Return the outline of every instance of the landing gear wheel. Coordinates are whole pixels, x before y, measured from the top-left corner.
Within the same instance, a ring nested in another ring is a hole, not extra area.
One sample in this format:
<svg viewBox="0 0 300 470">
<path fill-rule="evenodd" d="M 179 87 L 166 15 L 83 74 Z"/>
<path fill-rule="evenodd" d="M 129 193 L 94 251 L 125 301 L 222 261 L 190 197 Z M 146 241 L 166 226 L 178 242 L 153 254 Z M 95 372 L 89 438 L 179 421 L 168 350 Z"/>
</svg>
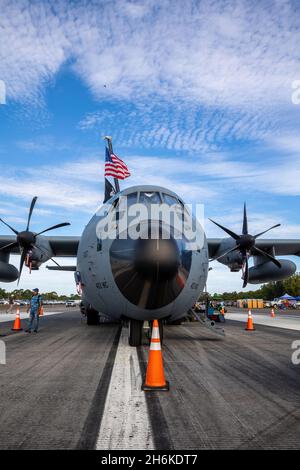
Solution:
<svg viewBox="0 0 300 470">
<path fill-rule="evenodd" d="M 140 346 L 142 341 L 142 337 L 143 321 L 135 320 L 130 318 L 129 323 L 129 345 L 132 346 L 137 347 L 135 346 Z"/>
<path fill-rule="evenodd" d="M 90 306 L 86 309 L 87 325 L 99 325 L 99 312 L 95 310 Z"/>
</svg>

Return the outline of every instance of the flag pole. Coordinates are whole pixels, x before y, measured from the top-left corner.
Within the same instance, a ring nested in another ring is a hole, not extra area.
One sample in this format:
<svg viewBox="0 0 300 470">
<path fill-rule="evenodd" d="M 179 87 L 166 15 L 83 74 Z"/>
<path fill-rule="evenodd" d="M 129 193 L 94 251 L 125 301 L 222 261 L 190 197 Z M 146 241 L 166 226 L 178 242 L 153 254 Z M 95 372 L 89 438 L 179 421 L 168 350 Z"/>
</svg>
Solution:
<svg viewBox="0 0 300 470">
<path fill-rule="evenodd" d="M 105 136 L 104 139 L 107 140 L 109 153 L 112 154 L 113 152 L 112 141 L 112 137 L 110 136 Z M 120 188 L 118 179 L 116 178 L 114 178 L 114 181 L 116 192 L 120 192 Z"/>
</svg>

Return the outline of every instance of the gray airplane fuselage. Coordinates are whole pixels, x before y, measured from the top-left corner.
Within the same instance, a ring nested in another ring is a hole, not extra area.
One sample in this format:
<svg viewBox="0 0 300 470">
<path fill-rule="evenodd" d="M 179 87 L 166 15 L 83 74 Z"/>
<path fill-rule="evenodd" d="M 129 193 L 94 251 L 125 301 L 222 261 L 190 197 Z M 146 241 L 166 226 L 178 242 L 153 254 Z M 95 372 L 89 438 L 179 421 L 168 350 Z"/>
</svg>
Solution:
<svg viewBox="0 0 300 470">
<path fill-rule="evenodd" d="M 182 318 L 197 300 L 206 283 L 208 271 L 208 247 L 203 228 L 191 214 L 192 222 L 201 241 L 196 247 L 191 248 L 185 236 L 176 238 L 171 228 L 172 237 L 164 238 L 165 230 L 171 224 L 158 218 L 139 221 L 137 225 L 143 237 L 136 239 L 128 238 L 128 227 L 123 227 L 117 237 L 103 237 L 100 227 L 105 215 L 117 211 L 120 199 L 124 195 L 129 203 L 157 204 L 174 203 L 183 206 L 182 200 L 170 190 L 157 186 L 146 186 L 142 185 L 125 189 L 114 196 L 92 218 L 85 228 L 79 244 L 77 258 L 77 268 L 80 274 L 82 283 L 82 296 L 84 303 L 111 319 L 117 320 L 123 317 L 139 320 L 150 320 L 167 318 L 172 321 Z M 151 227 L 156 235 L 153 240 L 143 236 Z"/>
</svg>

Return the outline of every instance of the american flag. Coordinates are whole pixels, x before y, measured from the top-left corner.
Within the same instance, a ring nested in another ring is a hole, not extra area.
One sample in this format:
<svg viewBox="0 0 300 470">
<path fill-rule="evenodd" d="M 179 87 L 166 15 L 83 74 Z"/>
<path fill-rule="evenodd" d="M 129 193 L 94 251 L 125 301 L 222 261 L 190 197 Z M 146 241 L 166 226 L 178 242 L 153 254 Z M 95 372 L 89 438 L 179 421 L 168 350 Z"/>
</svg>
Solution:
<svg viewBox="0 0 300 470">
<path fill-rule="evenodd" d="M 130 173 L 126 164 L 118 157 L 114 154 L 109 152 L 108 148 L 106 146 L 105 167 L 105 176 L 111 176 L 118 179 L 124 179 L 130 176 Z"/>
</svg>

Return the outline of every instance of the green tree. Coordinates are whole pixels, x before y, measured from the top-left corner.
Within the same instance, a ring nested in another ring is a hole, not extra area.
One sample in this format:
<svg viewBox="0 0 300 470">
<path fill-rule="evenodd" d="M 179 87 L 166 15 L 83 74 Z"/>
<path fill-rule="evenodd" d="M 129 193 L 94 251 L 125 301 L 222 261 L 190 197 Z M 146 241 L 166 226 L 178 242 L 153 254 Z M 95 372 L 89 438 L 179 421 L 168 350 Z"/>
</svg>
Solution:
<svg viewBox="0 0 300 470">
<path fill-rule="evenodd" d="M 297 273 L 289 278 L 283 281 L 270 282 L 262 285 L 260 288 L 252 291 L 229 292 L 225 292 L 222 294 L 215 293 L 210 297 L 214 300 L 226 300 L 251 299 L 257 299 L 272 300 L 275 298 L 280 297 L 286 293 L 292 296 L 300 296 L 300 273 Z"/>
<path fill-rule="evenodd" d="M 0 288 L 0 297 L 1 299 L 5 299 L 9 296 L 8 295 L 5 289 Z"/>
</svg>

